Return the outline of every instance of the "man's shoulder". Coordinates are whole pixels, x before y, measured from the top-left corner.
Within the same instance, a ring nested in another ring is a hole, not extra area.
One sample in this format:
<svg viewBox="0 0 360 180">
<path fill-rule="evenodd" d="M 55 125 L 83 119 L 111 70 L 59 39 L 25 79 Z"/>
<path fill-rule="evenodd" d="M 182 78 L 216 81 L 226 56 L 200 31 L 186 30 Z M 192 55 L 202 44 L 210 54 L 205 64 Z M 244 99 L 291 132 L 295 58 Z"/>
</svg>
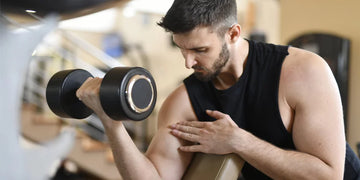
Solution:
<svg viewBox="0 0 360 180">
<path fill-rule="evenodd" d="M 179 117 L 180 116 L 184 119 L 191 119 L 193 120 L 195 118 L 188 95 L 185 85 L 182 82 L 182 84 L 169 94 L 169 95 L 165 100 L 162 105 L 160 112 L 162 114 L 167 114 L 171 116 Z"/>
<path fill-rule="evenodd" d="M 280 79 L 280 83 L 287 91 L 286 95 L 299 98 L 301 95 L 308 96 L 316 91 L 322 91 L 324 87 L 328 86 L 328 82 L 333 81 L 334 77 L 333 76 L 330 68 L 324 59 L 314 53 L 299 48 L 289 47 L 289 55 L 285 59 L 282 67 Z"/>
<path fill-rule="evenodd" d="M 320 70 L 325 68 L 326 70 L 328 67 L 328 65 L 324 59 L 318 55 L 309 51 L 302 49 L 291 47 L 288 49 L 289 55 L 285 58 L 283 66 L 283 71 L 290 71 L 293 73 L 300 73 L 304 75 L 308 74 L 309 75 L 313 75 L 314 72 L 316 74 Z"/>
<path fill-rule="evenodd" d="M 183 82 L 181 85 L 180 85 L 172 91 L 166 99 L 164 103 L 167 102 L 167 105 L 171 105 L 179 103 L 183 103 L 187 101 L 183 100 L 185 99 L 186 96 L 187 98 L 187 93 L 186 88 Z"/>
</svg>

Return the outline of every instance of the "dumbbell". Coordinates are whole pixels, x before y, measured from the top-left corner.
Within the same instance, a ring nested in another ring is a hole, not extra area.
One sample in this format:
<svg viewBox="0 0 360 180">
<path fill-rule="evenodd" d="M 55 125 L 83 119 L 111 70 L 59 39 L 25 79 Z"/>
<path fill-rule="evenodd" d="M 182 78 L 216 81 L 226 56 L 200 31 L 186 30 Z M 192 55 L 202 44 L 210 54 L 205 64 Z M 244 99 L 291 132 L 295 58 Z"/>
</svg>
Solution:
<svg viewBox="0 0 360 180">
<path fill-rule="evenodd" d="M 156 101 L 157 94 L 155 81 L 150 73 L 146 69 L 139 67 L 117 67 L 109 70 L 105 75 L 100 86 L 100 90 L 99 94 L 101 105 L 107 115 L 115 120 L 132 120 L 139 121 L 148 117 L 154 109 Z M 46 99 L 49 107 L 54 113 L 60 117 L 82 119 L 91 115 L 93 111 L 80 101 L 76 96 L 76 91 L 89 77 L 93 77 L 88 71 L 81 69 L 72 69 L 56 72 L 50 79 L 46 88 Z"/>
</svg>

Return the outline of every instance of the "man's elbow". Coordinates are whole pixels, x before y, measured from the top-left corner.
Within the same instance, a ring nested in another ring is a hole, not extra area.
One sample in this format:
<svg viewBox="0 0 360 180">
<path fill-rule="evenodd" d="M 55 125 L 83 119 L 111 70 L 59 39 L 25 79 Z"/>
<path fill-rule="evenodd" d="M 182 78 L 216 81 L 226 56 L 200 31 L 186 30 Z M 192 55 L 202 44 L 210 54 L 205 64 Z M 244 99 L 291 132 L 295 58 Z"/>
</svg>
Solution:
<svg viewBox="0 0 360 180">
<path fill-rule="evenodd" d="M 327 166 L 321 169 L 317 172 L 312 172 L 314 173 L 310 174 L 309 175 L 306 179 L 311 179 L 328 180 L 342 180 L 343 178 L 344 171 L 344 167 L 338 166 L 337 167 L 335 166 L 325 165 Z"/>
</svg>

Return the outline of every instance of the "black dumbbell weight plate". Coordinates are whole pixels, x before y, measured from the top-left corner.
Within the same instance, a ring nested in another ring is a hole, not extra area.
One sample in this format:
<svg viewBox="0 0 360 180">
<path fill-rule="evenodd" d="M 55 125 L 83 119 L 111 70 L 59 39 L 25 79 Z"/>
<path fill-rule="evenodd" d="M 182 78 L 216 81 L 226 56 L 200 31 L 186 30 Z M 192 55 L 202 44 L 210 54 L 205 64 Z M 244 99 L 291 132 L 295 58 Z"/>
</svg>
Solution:
<svg viewBox="0 0 360 180">
<path fill-rule="evenodd" d="M 136 120 L 142 120 L 146 118 L 150 115 L 154 108 L 156 103 L 156 86 L 154 80 L 151 75 L 146 69 L 139 67 L 117 67 L 119 68 L 114 68 L 107 72 L 102 82 L 100 89 L 100 98 L 102 106 L 107 115 L 116 120 L 123 120 L 127 119 Z"/>
<path fill-rule="evenodd" d="M 60 71 L 53 75 L 49 81 L 46 90 L 46 96 L 47 102 L 51 110 L 57 115 L 61 117 L 82 119 L 87 117 L 93 113 L 93 111 L 81 102 L 76 96 L 76 92 L 79 87 L 83 84 L 86 79 L 93 76 L 88 72 L 84 70 L 80 69 L 74 69 L 72 70 L 68 70 Z"/>
</svg>

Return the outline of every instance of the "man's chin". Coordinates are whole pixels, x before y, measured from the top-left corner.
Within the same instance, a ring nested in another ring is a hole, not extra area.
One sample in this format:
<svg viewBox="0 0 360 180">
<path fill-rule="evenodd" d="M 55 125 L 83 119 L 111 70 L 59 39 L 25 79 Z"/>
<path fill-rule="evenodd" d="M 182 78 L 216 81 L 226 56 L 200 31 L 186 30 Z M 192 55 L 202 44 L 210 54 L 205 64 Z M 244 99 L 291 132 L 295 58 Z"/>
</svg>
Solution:
<svg viewBox="0 0 360 180">
<path fill-rule="evenodd" d="M 199 72 L 194 72 L 195 77 L 199 80 L 205 82 L 207 82 L 213 79 L 213 76 L 205 75 Z"/>
</svg>

